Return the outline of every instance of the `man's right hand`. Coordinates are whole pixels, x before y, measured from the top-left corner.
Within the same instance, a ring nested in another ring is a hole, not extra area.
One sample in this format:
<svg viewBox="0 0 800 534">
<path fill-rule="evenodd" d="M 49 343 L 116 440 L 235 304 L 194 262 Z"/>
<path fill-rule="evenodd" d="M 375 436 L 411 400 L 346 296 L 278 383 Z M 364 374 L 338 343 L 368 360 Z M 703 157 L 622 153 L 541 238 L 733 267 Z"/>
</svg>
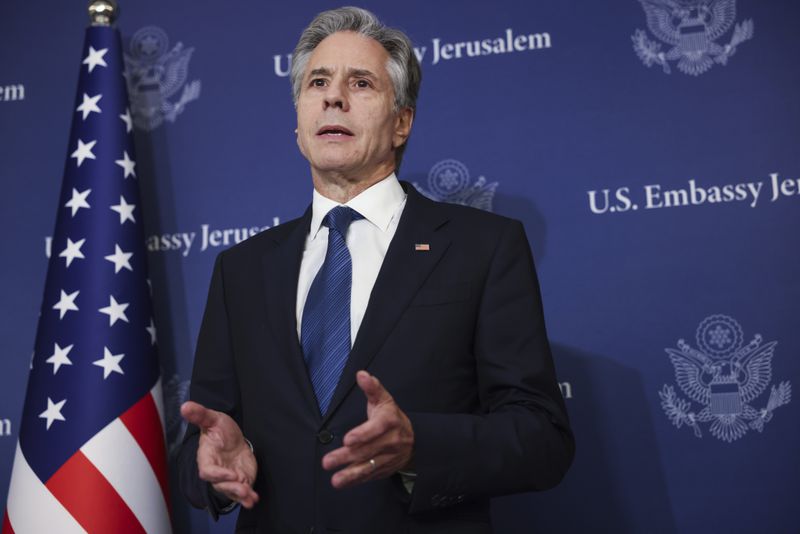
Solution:
<svg viewBox="0 0 800 534">
<path fill-rule="evenodd" d="M 246 508 L 252 508 L 259 499 L 258 495 L 252 488 L 257 472 L 257 461 L 239 426 L 231 417 L 224 413 L 209 409 L 193 401 L 187 401 L 181 407 L 181 414 L 186 421 L 198 427 L 200 431 L 197 459 L 199 477 L 203 480 L 211 483 L 214 490 L 228 498 L 239 503 Z"/>
</svg>

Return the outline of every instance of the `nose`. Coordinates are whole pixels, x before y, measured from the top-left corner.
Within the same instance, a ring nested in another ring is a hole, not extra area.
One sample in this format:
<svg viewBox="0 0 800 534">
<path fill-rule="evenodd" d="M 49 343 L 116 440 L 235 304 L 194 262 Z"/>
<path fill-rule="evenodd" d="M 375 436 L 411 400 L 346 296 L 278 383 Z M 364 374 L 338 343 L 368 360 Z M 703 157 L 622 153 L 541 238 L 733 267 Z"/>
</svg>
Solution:
<svg viewBox="0 0 800 534">
<path fill-rule="evenodd" d="M 324 96 L 324 109 L 332 108 L 338 108 L 343 111 L 349 111 L 349 102 L 347 98 L 346 88 L 344 82 L 335 82 L 333 81 L 327 86 L 327 90 Z"/>
</svg>

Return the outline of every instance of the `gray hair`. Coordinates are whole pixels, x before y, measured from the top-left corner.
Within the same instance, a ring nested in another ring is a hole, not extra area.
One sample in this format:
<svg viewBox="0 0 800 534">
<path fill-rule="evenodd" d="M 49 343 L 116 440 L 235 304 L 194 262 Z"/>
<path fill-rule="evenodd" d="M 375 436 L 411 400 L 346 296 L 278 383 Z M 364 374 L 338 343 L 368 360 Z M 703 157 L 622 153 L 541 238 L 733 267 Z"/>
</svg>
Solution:
<svg viewBox="0 0 800 534">
<path fill-rule="evenodd" d="M 374 14 L 364 9 L 355 7 L 342 7 L 319 13 L 303 31 L 292 55 L 292 62 L 290 75 L 294 104 L 297 105 L 308 61 L 315 48 L 327 37 L 337 32 L 351 31 L 373 39 L 382 45 L 389 55 L 386 67 L 393 86 L 395 97 L 395 112 L 407 107 L 415 112 L 421 77 L 421 69 L 410 40 L 402 31 L 384 26 Z M 406 144 L 397 149 L 396 158 L 398 167 Z"/>
</svg>

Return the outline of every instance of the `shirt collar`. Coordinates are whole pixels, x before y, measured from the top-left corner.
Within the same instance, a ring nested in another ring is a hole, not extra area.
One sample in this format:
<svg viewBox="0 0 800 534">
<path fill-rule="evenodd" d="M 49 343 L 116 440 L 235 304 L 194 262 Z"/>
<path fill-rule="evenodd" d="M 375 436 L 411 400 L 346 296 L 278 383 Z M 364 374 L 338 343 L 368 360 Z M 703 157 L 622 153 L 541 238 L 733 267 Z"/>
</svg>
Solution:
<svg viewBox="0 0 800 534">
<path fill-rule="evenodd" d="M 387 231 L 393 218 L 396 214 L 398 207 L 406 200 L 406 195 L 394 172 L 384 179 L 365 190 L 345 204 L 359 213 L 366 219 L 382 231 Z M 312 204 L 312 218 L 310 228 L 310 235 L 315 238 L 327 213 L 340 204 L 324 196 L 314 189 Z"/>
</svg>

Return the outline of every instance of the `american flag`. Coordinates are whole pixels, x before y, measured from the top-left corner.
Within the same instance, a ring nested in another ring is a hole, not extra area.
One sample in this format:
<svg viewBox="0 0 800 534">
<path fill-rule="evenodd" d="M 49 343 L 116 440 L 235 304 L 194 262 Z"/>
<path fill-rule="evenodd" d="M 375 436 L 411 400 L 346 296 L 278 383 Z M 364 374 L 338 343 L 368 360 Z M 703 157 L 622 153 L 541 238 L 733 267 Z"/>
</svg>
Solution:
<svg viewBox="0 0 800 534">
<path fill-rule="evenodd" d="M 133 139 L 133 129 L 125 84 L 120 39 L 115 29 L 99 26 L 87 28 L 64 175 L 29 380 L 1 534 L 96 532 L 100 533 L 165 532 L 171 531 L 160 375 L 146 269 L 146 259 Z"/>
</svg>

